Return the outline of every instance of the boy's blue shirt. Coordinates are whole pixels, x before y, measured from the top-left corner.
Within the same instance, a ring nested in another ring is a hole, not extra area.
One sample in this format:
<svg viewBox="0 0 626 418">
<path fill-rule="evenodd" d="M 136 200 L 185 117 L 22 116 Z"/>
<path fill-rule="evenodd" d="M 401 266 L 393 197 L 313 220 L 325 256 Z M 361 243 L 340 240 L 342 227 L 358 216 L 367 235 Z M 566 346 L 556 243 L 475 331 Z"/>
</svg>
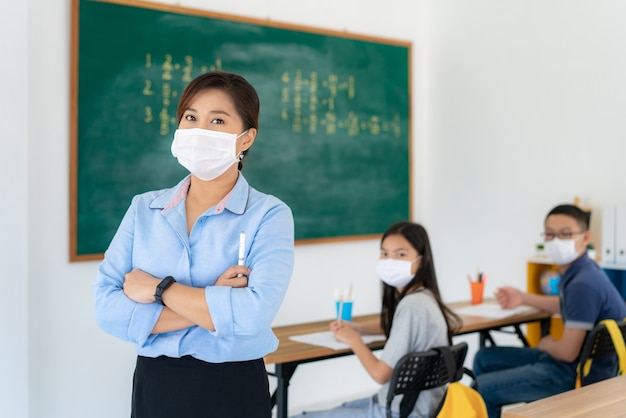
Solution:
<svg viewBox="0 0 626 418">
<path fill-rule="evenodd" d="M 626 317 L 626 305 L 620 294 L 601 268 L 585 254 L 572 263 L 563 275 L 559 284 L 561 314 L 564 326 L 567 327 L 589 331 L 603 319 L 611 319 L 620 320 Z M 612 358 L 608 357 L 595 360 L 589 376 L 584 380 L 588 383 L 592 383 L 615 375 L 616 360 Z M 578 358 L 569 366 L 574 370 L 578 363 Z"/>
<path fill-rule="evenodd" d="M 607 318 L 618 319 L 626 317 L 626 306 L 620 294 L 601 268 L 585 254 L 584 254 L 571 264 L 563 275 L 559 284 L 561 314 L 565 326 L 589 331 L 602 320 Z"/>
</svg>

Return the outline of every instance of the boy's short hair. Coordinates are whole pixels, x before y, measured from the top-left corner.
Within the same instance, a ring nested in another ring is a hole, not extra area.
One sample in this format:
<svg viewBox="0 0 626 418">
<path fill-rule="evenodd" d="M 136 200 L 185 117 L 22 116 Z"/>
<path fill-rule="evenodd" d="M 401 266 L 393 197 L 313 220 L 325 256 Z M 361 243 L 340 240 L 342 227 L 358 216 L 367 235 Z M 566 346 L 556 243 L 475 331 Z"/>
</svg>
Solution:
<svg viewBox="0 0 626 418">
<path fill-rule="evenodd" d="M 562 204 L 553 208 L 546 216 L 546 221 L 549 216 L 554 215 L 564 215 L 568 216 L 572 218 L 578 223 L 581 228 L 583 232 L 588 230 L 589 228 L 591 212 L 584 211 L 577 206 L 570 204 Z"/>
</svg>

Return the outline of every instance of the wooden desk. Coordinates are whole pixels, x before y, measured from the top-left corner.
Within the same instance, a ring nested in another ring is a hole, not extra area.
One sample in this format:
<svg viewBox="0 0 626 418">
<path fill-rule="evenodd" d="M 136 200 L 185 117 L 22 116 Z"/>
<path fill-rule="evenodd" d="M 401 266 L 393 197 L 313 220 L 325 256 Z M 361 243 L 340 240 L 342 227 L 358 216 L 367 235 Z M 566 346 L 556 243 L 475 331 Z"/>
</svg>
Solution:
<svg viewBox="0 0 626 418">
<path fill-rule="evenodd" d="M 272 405 L 277 405 L 277 418 L 287 418 L 288 388 L 289 382 L 298 365 L 311 362 L 345 356 L 354 354 L 350 349 L 342 350 L 333 350 L 329 348 L 302 343 L 290 340 L 290 336 L 299 335 L 329 330 L 331 319 L 322 321 L 272 328 L 279 341 L 279 349 L 264 358 L 266 364 L 275 364 L 275 371 L 269 374 L 277 377 L 277 387 L 272 397 Z M 527 346 L 525 338 L 519 327 L 522 324 L 532 322 L 549 320 L 550 314 L 543 312 L 536 312 L 532 313 L 516 315 L 507 318 L 499 319 L 462 315 L 463 325 L 457 335 L 480 333 L 480 345 L 484 346 L 486 341 L 490 341 L 495 346 L 489 332 L 513 325 L 516 333 Z M 353 317 L 353 322 L 366 322 L 379 319 L 379 313 Z M 371 350 L 383 349 L 385 343 L 383 340 L 369 344 Z M 448 305 L 452 308 L 466 306 L 468 303 L 457 303 Z"/>
<path fill-rule="evenodd" d="M 504 318 L 498 319 L 469 315 L 460 315 L 463 322 L 463 324 L 457 335 L 462 335 L 472 333 L 479 333 L 480 339 L 480 347 L 484 347 L 488 340 L 492 346 L 496 345 L 490 334 L 490 332 L 499 330 L 503 328 L 512 326 L 518 337 L 525 346 L 529 346 L 528 342 L 521 330 L 520 326 L 524 324 L 535 322 L 541 322 L 544 327 L 549 324 L 550 319 L 552 315 L 543 311 L 536 311 L 536 312 L 520 314 Z M 447 305 L 453 309 L 468 306 L 467 302 L 461 303 L 453 303 Z"/>
<path fill-rule="evenodd" d="M 626 375 L 624 375 L 586 386 L 503 411 L 502 418 L 529 418 L 552 417 L 601 417 L 605 418 L 626 416 Z"/>
<path fill-rule="evenodd" d="M 311 362 L 345 356 L 353 354 L 351 349 L 337 350 L 294 341 L 289 339 L 290 336 L 299 335 L 329 330 L 331 319 L 322 321 L 272 328 L 279 341 L 279 347 L 276 352 L 271 353 L 264 358 L 266 364 L 275 364 L 275 373 L 267 373 L 277 377 L 277 387 L 272 397 L 272 405 L 277 405 L 277 418 L 288 418 L 288 388 L 289 382 L 298 365 Z M 372 314 L 363 316 L 353 317 L 353 322 L 367 322 L 379 318 L 379 314 Z M 368 345 L 373 351 L 384 347 L 385 341 L 378 341 Z"/>
</svg>

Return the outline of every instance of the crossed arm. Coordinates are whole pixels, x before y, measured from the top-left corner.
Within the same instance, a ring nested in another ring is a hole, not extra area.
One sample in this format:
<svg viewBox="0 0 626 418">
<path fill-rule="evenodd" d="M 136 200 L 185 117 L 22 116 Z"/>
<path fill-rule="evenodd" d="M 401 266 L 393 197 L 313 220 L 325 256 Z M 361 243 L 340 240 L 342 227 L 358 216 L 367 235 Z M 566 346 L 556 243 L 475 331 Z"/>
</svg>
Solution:
<svg viewBox="0 0 626 418">
<path fill-rule="evenodd" d="M 188 328 L 197 325 L 211 331 L 216 330 L 206 301 L 204 288 L 196 288 L 178 283 L 173 283 L 163 294 L 162 298 L 165 305 L 153 329 L 151 334 L 159 334 Z M 161 280 L 141 270 L 135 269 L 126 274 L 123 286 L 124 294 L 130 299 L 139 303 L 151 303 L 155 301 L 154 295 L 158 284 Z M 228 268 L 218 279 L 214 286 L 229 286 L 235 288 L 242 288 L 247 286 L 248 282 L 247 275 L 251 272 L 247 267 L 236 265 Z"/>
</svg>

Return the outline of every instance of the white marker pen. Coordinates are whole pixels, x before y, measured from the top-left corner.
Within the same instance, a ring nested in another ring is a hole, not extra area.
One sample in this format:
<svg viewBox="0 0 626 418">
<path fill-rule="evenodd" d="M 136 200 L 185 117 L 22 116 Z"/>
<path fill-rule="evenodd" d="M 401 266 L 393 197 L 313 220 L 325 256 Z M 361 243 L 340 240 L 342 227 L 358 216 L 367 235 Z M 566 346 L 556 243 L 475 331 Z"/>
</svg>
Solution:
<svg viewBox="0 0 626 418">
<path fill-rule="evenodd" d="M 244 261 L 245 241 L 245 232 L 241 230 L 239 238 L 239 246 L 238 261 L 238 265 L 242 266 L 244 265 Z M 243 275 L 239 274 L 238 276 L 239 278 Z"/>
</svg>

